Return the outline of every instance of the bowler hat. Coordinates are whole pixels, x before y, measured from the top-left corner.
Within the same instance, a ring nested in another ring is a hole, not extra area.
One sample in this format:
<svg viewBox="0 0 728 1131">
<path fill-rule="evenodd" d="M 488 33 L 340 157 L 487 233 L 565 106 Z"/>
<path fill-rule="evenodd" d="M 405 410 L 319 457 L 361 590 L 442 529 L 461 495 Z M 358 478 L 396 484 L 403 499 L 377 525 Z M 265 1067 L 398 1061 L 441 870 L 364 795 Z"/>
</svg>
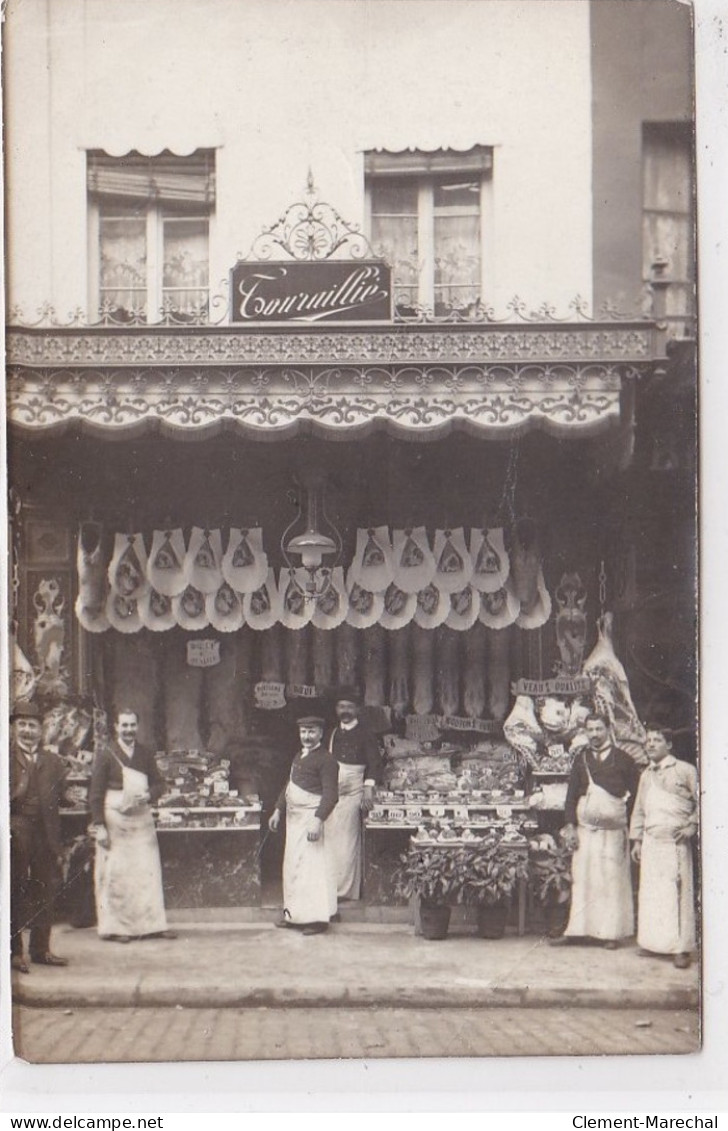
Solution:
<svg viewBox="0 0 728 1131">
<path fill-rule="evenodd" d="M 351 685 L 347 685 L 337 689 L 335 696 L 335 703 L 349 702 L 361 707 L 362 699 L 359 689 Z"/>
<path fill-rule="evenodd" d="M 36 704 L 26 700 L 20 700 L 15 703 L 10 712 L 10 720 L 11 724 L 17 718 L 31 718 L 41 720 L 41 714 Z"/>
</svg>

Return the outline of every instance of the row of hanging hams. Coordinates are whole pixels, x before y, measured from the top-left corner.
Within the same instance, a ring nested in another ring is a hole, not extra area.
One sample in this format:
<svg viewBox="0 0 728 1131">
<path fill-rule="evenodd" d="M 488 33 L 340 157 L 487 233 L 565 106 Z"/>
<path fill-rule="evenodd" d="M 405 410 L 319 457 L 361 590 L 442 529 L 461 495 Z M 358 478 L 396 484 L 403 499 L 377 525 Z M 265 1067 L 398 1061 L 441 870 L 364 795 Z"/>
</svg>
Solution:
<svg viewBox="0 0 728 1131">
<path fill-rule="evenodd" d="M 518 523 L 511 535 L 511 553 L 506 552 L 503 529 L 471 530 L 467 541 L 464 529 L 436 531 L 431 549 L 424 527 L 394 531 L 391 539 L 387 526 L 357 531 L 357 549 L 347 573 L 340 565 L 318 576 L 327 578 L 316 596 L 309 595 L 310 577 L 303 568 L 273 571 L 263 549 L 261 529 L 232 529 L 224 552 L 221 531 L 193 527 L 187 547 L 181 530 L 154 531 L 149 555 L 142 534 L 116 534 L 112 559 L 106 569 L 99 544 L 91 546 L 80 536 L 78 548 L 79 595 L 75 606 L 79 621 L 89 632 L 102 632 L 111 627 L 128 634 L 144 628 L 163 632 L 177 625 L 192 631 L 210 626 L 222 632 L 235 632 L 245 624 L 262 632 L 277 623 L 298 630 L 310 623 L 326 631 L 345 623 L 362 630 L 378 624 L 394 632 L 413 622 L 425 630 L 444 626 L 466 632 L 479 622 L 495 630 L 514 624 L 527 629 L 540 627 L 551 615 L 551 599 L 545 585 L 537 537 Z"/>
</svg>

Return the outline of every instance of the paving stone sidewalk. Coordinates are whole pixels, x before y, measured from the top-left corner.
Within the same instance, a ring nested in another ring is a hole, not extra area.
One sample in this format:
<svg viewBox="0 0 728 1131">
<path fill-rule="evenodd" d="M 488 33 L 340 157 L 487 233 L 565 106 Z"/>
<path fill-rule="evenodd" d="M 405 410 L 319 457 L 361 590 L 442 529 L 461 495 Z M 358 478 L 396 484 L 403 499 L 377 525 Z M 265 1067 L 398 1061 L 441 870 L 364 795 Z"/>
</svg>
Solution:
<svg viewBox="0 0 728 1131">
<path fill-rule="evenodd" d="M 32 967 L 30 975 L 13 974 L 14 1002 L 36 1006 L 137 1007 L 160 1006 L 207 1007 L 414 1007 L 460 1008 L 489 1006 L 695 1009 L 699 999 L 699 967 L 676 970 L 668 958 L 640 958 L 634 944 L 626 944 L 613 953 L 595 945 L 552 947 L 538 936 L 508 937 L 492 942 L 458 931 L 439 943 L 416 937 L 408 924 L 351 922 L 332 926 L 325 935 L 305 937 L 298 931 L 276 929 L 271 922 L 177 922 L 178 940 L 138 940 L 125 945 L 99 941 L 95 929 L 75 930 L 62 924 L 54 929 L 53 949 L 70 960 L 67 968 Z"/>
</svg>

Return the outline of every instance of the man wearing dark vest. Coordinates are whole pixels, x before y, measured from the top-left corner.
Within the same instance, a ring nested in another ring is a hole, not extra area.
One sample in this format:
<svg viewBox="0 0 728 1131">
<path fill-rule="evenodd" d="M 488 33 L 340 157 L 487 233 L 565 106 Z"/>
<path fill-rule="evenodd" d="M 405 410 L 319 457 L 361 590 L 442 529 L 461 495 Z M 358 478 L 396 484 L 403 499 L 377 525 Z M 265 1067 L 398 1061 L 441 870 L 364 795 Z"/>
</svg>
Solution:
<svg viewBox="0 0 728 1131">
<path fill-rule="evenodd" d="M 377 738 L 360 720 L 361 700 L 355 688 L 341 688 L 336 703 L 337 725 L 330 734 L 328 749 L 338 763 L 339 785 L 339 800 L 328 822 L 327 833 L 336 862 L 337 874 L 337 891 L 339 900 L 359 900 L 361 896 L 362 866 L 362 814 L 371 810 L 374 802 L 375 786 L 381 781 L 382 759 Z"/>
<path fill-rule="evenodd" d="M 42 747 L 42 727 L 39 710 L 32 702 L 18 702 L 11 712 L 10 779 L 11 883 L 11 953 L 13 969 L 27 974 L 30 970 L 23 943 L 23 929 L 30 928 L 30 961 L 49 966 L 66 966 L 68 961 L 51 953 L 50 944 L 54 901 L 60 884 L 61 846 L 59 808 L 62 800 L 66 771 L 63 761 L 55 754 Z"/>
</svg>

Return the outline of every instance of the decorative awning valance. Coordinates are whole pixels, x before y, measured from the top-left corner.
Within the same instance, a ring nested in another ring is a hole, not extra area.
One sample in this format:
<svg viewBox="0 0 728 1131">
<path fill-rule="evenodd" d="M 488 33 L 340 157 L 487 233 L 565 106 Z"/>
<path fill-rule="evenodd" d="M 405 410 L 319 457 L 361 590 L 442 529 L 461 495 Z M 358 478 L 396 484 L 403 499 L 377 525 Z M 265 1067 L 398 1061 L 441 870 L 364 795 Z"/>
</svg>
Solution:
<svg viewBox="0 0 728 1131">
<path fill-rule="evenodd" d="M 8 415 L 10 424 L 35 433 L 59 431 L 73 425 L 111 437 L 156 430 L 196 438 L 229 428 L 264 440 L 307 432 L 342 439 L 384 429 L 417 439 L 440 436 L 456 428 L 499 439 L 537 428 L 558 435 L 586 436 L 618 424 L 623 382 L 649 370 L 658 356 L 654 323 L 591 323 L 583 324 L 390 324 L 367 328 L 346 325 L 255 330 L 224 327 L 36 330 L 8 329 Z"/>
</svg>

